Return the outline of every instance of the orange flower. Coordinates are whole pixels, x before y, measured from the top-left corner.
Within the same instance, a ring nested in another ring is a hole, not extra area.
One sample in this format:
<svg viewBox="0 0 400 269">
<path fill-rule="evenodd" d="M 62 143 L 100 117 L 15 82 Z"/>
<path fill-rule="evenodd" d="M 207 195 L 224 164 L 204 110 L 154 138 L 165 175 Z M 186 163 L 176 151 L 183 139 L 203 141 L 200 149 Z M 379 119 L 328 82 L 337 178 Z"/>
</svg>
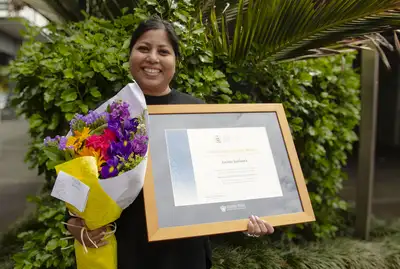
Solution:
<svg viewBox="0 0 400 269">
<path fill-rule="evenodd" d="M 81 151 L 79 152 L 79 156 L 92 156 L 96 158 L 97 166 L 99 171 L 101 170 L 101 166 L 105 163 L 105 161 L 102 156 L 100 152 L 101 151 L 97 151 L 92 148 L 83 147 Z"/>
<path fill-rule="evenodd" d="M 84 127 L 82 131 L 83 132 L 77 131 L 74 132 L 74 136 L 71 136 L 68 138 L 66 146 L 69 147 L 73 146 L 76 152 L 77 151 L 82 147 L 82 145 L 87 138 L 90 137 L 90 130 L 88 127 Z"/>
</svg>

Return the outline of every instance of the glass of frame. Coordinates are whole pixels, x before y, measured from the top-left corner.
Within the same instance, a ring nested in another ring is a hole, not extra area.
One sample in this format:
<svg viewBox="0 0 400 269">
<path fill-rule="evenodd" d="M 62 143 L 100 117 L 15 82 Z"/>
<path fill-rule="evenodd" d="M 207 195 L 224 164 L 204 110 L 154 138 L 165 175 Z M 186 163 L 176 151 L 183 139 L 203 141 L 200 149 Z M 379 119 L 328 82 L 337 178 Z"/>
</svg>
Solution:
<svg viewBox="0 0 400 269">
<path fill-rule="evenodd" d="M 303 223 L 315 220 L 314 214 L 292 137 L 282 104 L 202 104 L 200 105 L 156 105 L 148 107 L 150 124 L 148 161 L 144 189 L 145 208 L 149 241 L 156 241 L 243 231 L 247 230 L 248 216 L 256 215 L 275 226 Z"/>
</svg>

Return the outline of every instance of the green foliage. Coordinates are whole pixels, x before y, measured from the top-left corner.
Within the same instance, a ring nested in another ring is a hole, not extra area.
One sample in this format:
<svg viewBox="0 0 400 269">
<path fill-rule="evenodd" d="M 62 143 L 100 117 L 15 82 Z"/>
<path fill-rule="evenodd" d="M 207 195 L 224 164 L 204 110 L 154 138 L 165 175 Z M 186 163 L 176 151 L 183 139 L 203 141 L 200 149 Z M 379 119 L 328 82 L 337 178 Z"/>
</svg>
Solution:
<svg viewBox="0 0 400 269">
<path fill-rule="evenodd" d="M 392 269 L 400 267 L 400 237 L 398 233 L 394 235 L 382 238 L 369 242 L 340 238 L 320 243 L 309 243 L 296 246 L 292 245 L 275 245 L 271 243 L 261 242 L 255 241 L 245 247 L 240 246 L 238 247 L 227 245 L 218 246 L 214 251 L 214 269 L 321 269 L 325 269 L 329 268 L 336 269 Z"/>
<path fill-rule="evenodd" d="M 359 113 L 360 107 L 359 91 L 360 83 L 359 76 L 351 66 L 357 54 L 350 54 L 304 61 L 300 61 L 287 64 L 277 64 L 253 61 L 249 61 L 239 66 L 228 64 L 226 70 L 230 75 L 234 98 L 235 102 L 273 102 L 283 103 L 296 145 L 299 158 L 316 215 L 317 221 L 309 225 L 299 225 L 296 229 L 292 227 L 283 230 L 288 239 L 299 235 L 298 229 L 305 229 L 318 238 L 332 237 L 339 231 L 344 220 L 340 218 L 340 213 L 346 210 L 347 204 L 338 195 L 342 187 L 342 183 L 347 177 L 342 171 L 342 166 L 347 162 L 347 153 L 351 152 L 353 143 L 358 139 L 353 129 L 357 126 L 360 117 Z M 309 237 L 309 232 L 302 234 Z"/>
<path fill-rule="evenodd" d="M 359 120 L 359 77 L 351 67 L 355 54 L 282 64 L 260 61 L 255 53 L 249 52 L 245 61 L 239 65 L 233 64 L 226 55 L 213 48 L 213 44 L 203 24 L 190 16 L 194 11 L 188 1 L 166 1 L 162 6 L 156 1 L 141 1 L 133 14 L 124 15 L 111 21 L 88 17 L 85 21 L 50 27 L 49 42 L 42 43 L 34 40 L 37 30 L 33 29 L 27 34 L 28 42 L 24 43 L 17 58 L 10 66 L 12 79 L 17 82 L 13 102 L 19 113 L 29 119 L 32 143 L 27 156 L 32 168 L 38 167 L 40 173 L 45 173 L 50 187 L 55 173 L 47 168 L 49 160 L 39 147 L 45 137 L 65 133 L 68 129 L 68 122 L 75 113 L 85 113 L 113 95 L 131 80 L 128 70 L 130 33 L 142 19 L 155 14 L 172 21 L 181 39 L 182 54 L 173 86 L 179 90 L 189 93 L 214 103 L 279 102 L 284 104 L 317 218 L 317 223 L 283 228 L 277 235 L 290 240 L 297 238 L 326 238 L 336 236 L 342 224 L 339 212 L 346 210 L 346 203 L 337 197 L 345 177 L 341 169 L 356 137 L 353 130 Z M 73 249 L 68 247 L 72 241 L 60 240 L 67 235 L 62 222 L 65 207 L 50 197 L 37 199 L 40 228 L 27 231 L 20 236 L 25 245 L 23 250 L 15 256 L 16 268 L 70 268 L 73 264 Z M 259 256 L 252 258 L 254 263 L 242 268 L 265 268 L 258 264 L 265 258 Z M 278 265 L 283 258 L 277 257 Z M 215 268 L 237 268 L 233 267 L 219 267 Z"/>
<path fill-rule="evenodd" d="M 38 205 L 37 214 L 37 222 L 34 228 L 24 231 L 18 234 L 18 238 L 24 242 L 22 251 L 14 255 L 15 269 L 47 268 L 56 269 L 64 269 L 73 268 L 75 261 L 72 245 L 73 240 L 68 239 L 69 235 L 64 226 L 63 222 L 65 214 L 64 204 L 45 194 L 41 197 L 34 198 L 33 201 Z"/>
<path fill-rule="evenodd" d="M 400 23 L 400 12 L 394 8 L 398 6 L 398 0 L 346 0 L 324 1 L 300 0 L 238 0 L 236 6 L 222 15 L 220 30 L 217 24 L 217 17 L 212 14 L 210 18 L 213 25 L 213 37 L 219 51 L 227 54 L 232 62 L 241 63 L 249 53 L 255 50 L 261 60 L 269 58 L 275 61 L 290 60 L 309 54 L 314 54 L 309 50 L 329 46 L 338 48 L 343 47 L 338 42 L 348 39 L 354 38 L 358 41 L 363 40 L 371 40 L 371 37 L 365 37 L 365 35 L 381 31 L 396 30 Z M 233 25 L 226 24 L 232 14 L 236 17 Z M 379 42 L 373 40 L 377 47 Z"/>
</svg>

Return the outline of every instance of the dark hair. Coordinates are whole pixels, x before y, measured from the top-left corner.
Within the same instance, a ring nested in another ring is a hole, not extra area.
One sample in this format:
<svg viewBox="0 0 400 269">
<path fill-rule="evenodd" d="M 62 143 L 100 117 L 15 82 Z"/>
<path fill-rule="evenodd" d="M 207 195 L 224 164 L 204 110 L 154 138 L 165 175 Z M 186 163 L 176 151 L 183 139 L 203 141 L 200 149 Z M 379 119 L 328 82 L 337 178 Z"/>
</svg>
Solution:
<svg viewBox="0 0 400 269">
<path fill-rule="evenodd" d="M 173 25 L 169 22 L 161 19 L 162 18 L 156 17 L 152 17 L 142 22 L 138 25 L 138 26 L 133 33 L 131 37 L 130 48 L 130 54 L 132 51 L 134 46 L 138 40 L 142 35 L 148 31 L 153 30 L 164 30 L 166 31 L 174 52 L 177 58 L 181 57 L 180 56 L 179 43 L 179 39 L 174 29 Z"/>
</svg>

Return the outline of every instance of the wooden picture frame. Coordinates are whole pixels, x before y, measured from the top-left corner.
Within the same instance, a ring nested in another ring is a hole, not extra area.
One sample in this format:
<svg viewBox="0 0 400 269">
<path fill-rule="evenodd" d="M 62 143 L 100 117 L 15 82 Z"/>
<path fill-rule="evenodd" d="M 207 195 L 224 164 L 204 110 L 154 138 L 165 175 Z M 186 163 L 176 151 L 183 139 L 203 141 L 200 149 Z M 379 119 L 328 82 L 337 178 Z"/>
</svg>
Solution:
<svg viewBox="0 0 400 269">
<path fill-rule="evenodd" d="M 252 211 L 246 209 L 238 219 L 233 219 L 220 221 L 201 223 L 197 224 L 193 223 L 185 225 L 160 225 L 160 216 L 159 207 L 165 202 L 157 204 L 155 176 L 154 173 L 154 157 L 151 150 L 155 146 L 152 142 L 152 133 L 162 131 L 161 129 L 157 131 L 152 125 L 158 122 L 164 122 L 167 118 L 157 119 L 157 116 L 165 115 L 169 119 L 173 114 L 176 118 L 180 115 L 186 115 L 186 120 L 192 116 L 199 118 L 207 115 L 213 118 L 236 114 L 259 117 L 265 114 L 269 117 L 276 117 L 280 130 L 290 166 L 293 176 L 302 210 L 301 212 L 266 215 L 267 216 L 257 215 L 262 219 L 274 226 L 279 226 L 309 222 L 315 221 L 315 217 L 293 140 L 287 119 L 282 104 L 203 104 L 199 105 L 153 105 L 148 107 L 150 123 L 150 139 L 147 170 L 144 185 L 144 190 L 145 210 L 147 222 L 148 237 L 149 241 L 156 241 L 200 236 L 243 231 L 247 230 L 248 216 L 244 214 Z M 168 194 L 168 188 L 163 188 L 162 191 Z M 167 216 L 171 219 L 179 217 L 176 213 L 173 217 Z M 238 214 L 234 211 L 233 215 Z"/>
</svg>

